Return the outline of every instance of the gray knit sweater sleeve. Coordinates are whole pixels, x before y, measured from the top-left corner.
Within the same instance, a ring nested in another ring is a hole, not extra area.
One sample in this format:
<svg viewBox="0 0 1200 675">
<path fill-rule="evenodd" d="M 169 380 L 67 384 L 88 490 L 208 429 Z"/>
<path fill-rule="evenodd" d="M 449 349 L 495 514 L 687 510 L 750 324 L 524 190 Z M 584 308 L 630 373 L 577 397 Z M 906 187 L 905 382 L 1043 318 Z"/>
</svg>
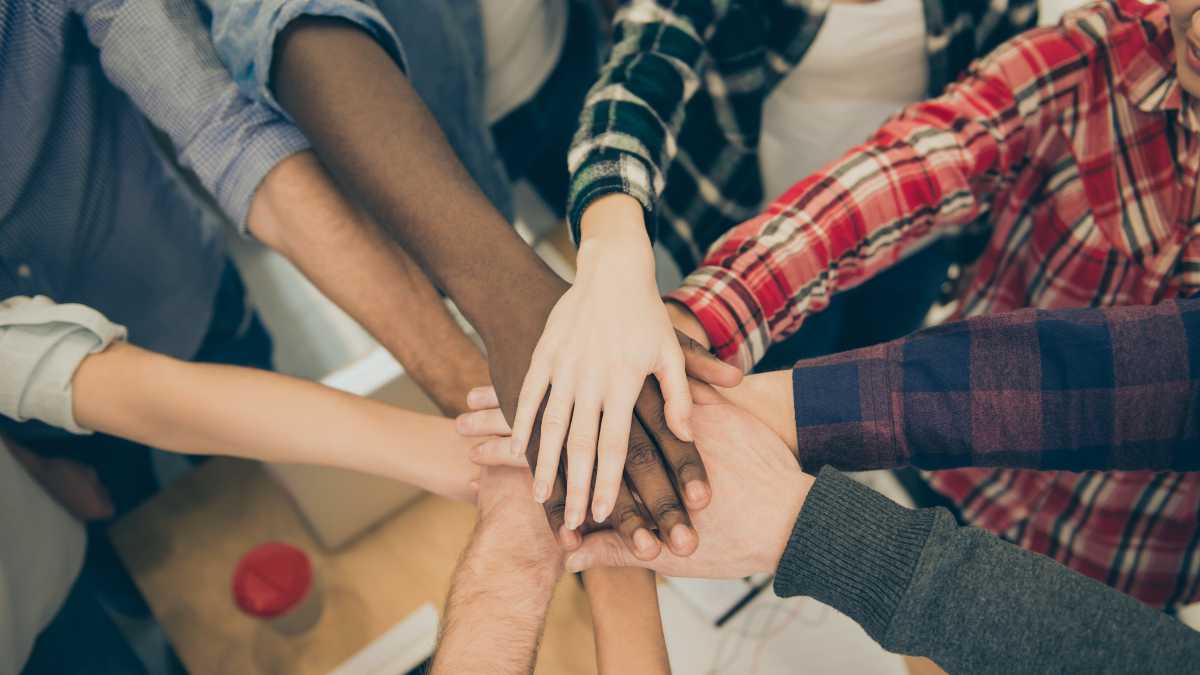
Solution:
<svg viewBox="0 0 1200 675">
<path fill-rule="evenodd" d="M 886 649 L 898 653 L 927 656 L 951 673 L 1083 672 L 1092 673 L 1169 673 L 1200 672 L 1200 634 L 1162 613 L 1100 583 L 1068 569 L 1046 557 L 1019 548 L 976 528 L 960 527 L 945 509 L 908 510 L 828 467 L 821 471 L 802 509 L 777 572 L 774 591 L 782 597 L 807 595 L 830 605 L 852 618 Z"/>
</svg>

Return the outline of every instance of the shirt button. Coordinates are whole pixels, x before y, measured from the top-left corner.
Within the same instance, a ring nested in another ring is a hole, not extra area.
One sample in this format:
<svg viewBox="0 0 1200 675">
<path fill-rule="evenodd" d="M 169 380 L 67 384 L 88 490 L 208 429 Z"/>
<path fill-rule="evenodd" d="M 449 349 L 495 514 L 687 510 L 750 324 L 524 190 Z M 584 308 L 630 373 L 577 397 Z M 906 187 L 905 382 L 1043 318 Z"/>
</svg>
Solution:
<svg viewBox="0 0 1200 675">
<path fill-rule="evenodd" d="M 29 279 L 32 275 L 32 270 L 28 264 L 20 264 L 17 269 L 17 275 L 24 279 Z"/>
</svg>

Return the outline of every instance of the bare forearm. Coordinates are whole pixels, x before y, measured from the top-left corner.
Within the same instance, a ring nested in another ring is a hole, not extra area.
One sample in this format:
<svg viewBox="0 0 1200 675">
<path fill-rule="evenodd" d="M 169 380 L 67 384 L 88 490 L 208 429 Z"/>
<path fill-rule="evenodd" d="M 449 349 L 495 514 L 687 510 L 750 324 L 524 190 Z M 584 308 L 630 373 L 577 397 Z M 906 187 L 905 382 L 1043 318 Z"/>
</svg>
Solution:
<svg viewBox="0 0 1200 675">
<path fill-rule="evenodd" d="M 446 414 L 464 413 L 466 394 L 472 387 L 488 384 L 487 362 L 450 314 L 438 292 L 420 268 L 376 224 L 346 201 L 313 154 L 306 152 L 291 156 L 270 172 L 254 196 L 248 219 L 250 230 L 256 237 L 291 260 L 316 286 L 355 319 L 402 363 L 408 373 Z"/>
<path fill-rule="evenodd" d="M 514 675 L 532 673 L 552 594 L 556 575 L 548 574 L 543 561 L 524 559 L 510 551 L 512 541 L 502 545 L 482 532 L 486 525 L 481 524 L 458 566 L 447 603 L 439 645 L 431 671 L 433 675 L 483 674 Z"/>
<path fill-rule="evenodd" d="M 299 379 L 253 369 L 181 362 L 120 343 L 84 360 L 73 381 L 75 417 L 82 426 L 175 452 L 203 455 L 226 455 L 273 462 L 318 464 L 356 470 L 398 479 L 453 498 L 470 499 L 474 493 L 469 484 L 479 473 L 467 459 L 468 443 L 455 434 L 451 420 L 411 412 Z"/>
<path fill-rule="evenodd" d="M 590 570 L 584 573 L 584 583 L 587 590 L 595 632 L 598 670 L 601 675 L 620 675 L 626 673 L 669 674 L 670 670 L 653 572 L 633 567 L 613 567 Z"/>
<path fill-rule="evenodd" d="M 492 349 L 494 337 L 509 332 L 513 323 L 530 316 L 538 329 L 565 285 L 529 249 L 476 186 L 451 150 L 436 122 L 391 57 L 368 34 L 336 21 L 302 19 L 293 23 L 276 55 L 274 80 L 278 98 L 312 142 L 338 182 L 359 197 L 379 224 L 404 247 L 453 299 Z"/>
</svg>

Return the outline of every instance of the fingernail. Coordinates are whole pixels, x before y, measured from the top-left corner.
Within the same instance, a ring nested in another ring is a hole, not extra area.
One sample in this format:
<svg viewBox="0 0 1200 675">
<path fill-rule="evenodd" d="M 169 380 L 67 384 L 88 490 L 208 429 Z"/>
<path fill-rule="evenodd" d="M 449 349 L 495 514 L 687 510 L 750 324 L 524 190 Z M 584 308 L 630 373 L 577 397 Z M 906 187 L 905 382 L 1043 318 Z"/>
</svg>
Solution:
<svg viewBox="0 0 1200 675">
<path fill-rule="evenodd" d="M 649 531 L 644 528 L 640 528 L 634 532 L 633 539 L 635 550 L 643 554 L 648 554 L 652 552 L 655 544 L 653 535 Z"/>
<path fill-rule="evenodd" d="M 535 481 L 534 490 L 534 499 L 539 503 L 543 503 L 548 499 L 550 488 L 548 483 L 543 480 Z"/>
<path fill-rule="evenodd" d="M 681 523 L 673 527 L 670 533 L 670 538 L 673 548 L 682 549 L 686 549 L 691 542 L 691 535 L 690 528 Z"/>
<path fill-rule="evenodd" d="M 697 504 L 702 503 L 707 499 L 709 494 L 708 489 L 703 482 L 696 480 L 688 483 L 685 488 L 688 499 L 692 504 Z"/>
<path fill-rule="evenodd" d="M 598 501 L 593 504 L 592 510 L 593 512 L 593 519 L 598 523 L 603 523 L 610 514 L 611 512 L 611 507 Z"/>
<path fill-rule="evenodd" d="M 520 458 L 523 454 L 524 450 L 524 446 L 514 440 L 510 439 L 509 451 L 514 458 Z"/>
<path fill-rule="evenodd" d="M 565 525 L 568 529 L 573 531 L 578 528 L 582 521 L 582 516 L 578 510 L 573 509 L 567 511 L 565 518 Z"/>
<path fill-rule="evenodd" d="M 587 555 L 583 553 L 573 553 L 568 556 L 565 561 L 566 570 L 571 573 L 575 573 L 583 571 L 590 562 Z"/>
</svg>

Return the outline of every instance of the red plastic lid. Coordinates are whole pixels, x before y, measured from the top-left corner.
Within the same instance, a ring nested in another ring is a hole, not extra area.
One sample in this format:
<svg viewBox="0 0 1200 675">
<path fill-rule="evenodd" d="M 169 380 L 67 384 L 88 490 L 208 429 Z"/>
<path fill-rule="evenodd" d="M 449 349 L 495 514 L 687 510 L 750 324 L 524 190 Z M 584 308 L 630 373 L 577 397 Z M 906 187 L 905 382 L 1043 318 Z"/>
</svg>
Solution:
<svg viewBox="0 0 1200 675">
<path fill-rule="evenodd" d="M 259 618 L 271 618 L 288 612 L 305 598 L 312 585 L 312 568 L 308 556 L 301 550 L 283 542 L 268 542 L 256 547 L 244 555 L 236 567 L 233 578 L 232 589 L 235 602 L 243 612 Z"/>
</svg>

